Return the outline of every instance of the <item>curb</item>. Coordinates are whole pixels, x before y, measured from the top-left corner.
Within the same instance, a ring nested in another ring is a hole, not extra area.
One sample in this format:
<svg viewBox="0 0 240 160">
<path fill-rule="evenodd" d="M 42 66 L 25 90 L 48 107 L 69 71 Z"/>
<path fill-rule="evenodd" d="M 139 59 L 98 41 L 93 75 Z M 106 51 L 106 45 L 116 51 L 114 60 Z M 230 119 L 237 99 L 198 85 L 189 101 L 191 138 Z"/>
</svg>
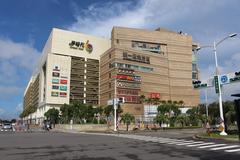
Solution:
<svg viewBox="0 0 240 160">
<path fill-rule="evenodd" d="M 193 139 L 206 140 L 213 140 L 222 141 L 229 142 L 233 143 L 240 142 L 239 140 L 234 140 L 223 138 L 219 138 L 207 137 L 203 137 L 199 135 L 195 135 L 194 134 Z"/>
</svg>

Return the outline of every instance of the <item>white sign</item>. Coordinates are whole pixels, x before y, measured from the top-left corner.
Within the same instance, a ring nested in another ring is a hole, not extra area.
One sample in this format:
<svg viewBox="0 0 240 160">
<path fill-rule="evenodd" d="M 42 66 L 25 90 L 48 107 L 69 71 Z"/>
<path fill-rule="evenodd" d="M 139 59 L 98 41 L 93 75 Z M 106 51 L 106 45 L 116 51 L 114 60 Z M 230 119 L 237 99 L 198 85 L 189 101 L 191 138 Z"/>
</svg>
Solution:
<svg viewBox="0 0 240 160">
<path fill-rule="evenodd" d="M 229 75 L 225 74 L 227 75 L 220 75 L 220 84 L 226 84 L 230 83 L 230 80 Z"/>
<path fill-rule="evenodd" d="M 112 99 L 107 101 L 107 105 L 113 105 L 113 100 Z"/>
</svg>

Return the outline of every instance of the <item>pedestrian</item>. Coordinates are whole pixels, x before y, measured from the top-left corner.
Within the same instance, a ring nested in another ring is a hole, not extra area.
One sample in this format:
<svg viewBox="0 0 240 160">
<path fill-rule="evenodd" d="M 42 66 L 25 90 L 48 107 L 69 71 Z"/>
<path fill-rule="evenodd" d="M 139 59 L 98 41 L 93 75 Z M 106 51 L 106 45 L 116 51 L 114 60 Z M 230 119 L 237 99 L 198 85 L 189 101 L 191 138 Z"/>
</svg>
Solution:
<svg viewBox="0 0 240 160">
<path fill-rule="evenodd" d="M 209 137 L 210 135 L 210 128 L 211 128 L 209 124 L 209 122 L 207 122 L 205 128 L 206 126 L 206 132 L 208 135 Z"/>
</svg>

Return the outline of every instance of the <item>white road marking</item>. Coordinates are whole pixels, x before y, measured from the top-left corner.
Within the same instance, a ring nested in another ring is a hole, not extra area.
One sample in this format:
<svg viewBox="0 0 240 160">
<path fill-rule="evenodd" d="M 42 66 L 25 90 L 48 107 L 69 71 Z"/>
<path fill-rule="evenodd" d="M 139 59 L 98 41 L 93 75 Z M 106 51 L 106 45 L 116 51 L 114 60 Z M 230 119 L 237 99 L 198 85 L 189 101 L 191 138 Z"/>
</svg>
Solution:
<svg viewBox="0 0 240 160">
<path fill-rule="evenodd" d="M 239 152 L 240 150 L 239 148 L 237 149 L 225 150 L 225 152 L 230 152 L 228 153 L 235 152 Z"/>
<path fill-rule="evenodd" d="M 234 148 L 239 147 L 239 145 L 234 145 L 230 146 L 226 146 L 222 147 L 212 148 L 209 150 L 219 150 L 223 149 Z"/>
<path fill-rule="evenodd" d="M 216 145 L 212 145 L 197 147 L 202 149 L 205 148 L 209 148 L 214 147 L 223 146 L 227 144 L 214 144 Z"/>
<path fill-rule="evenodd" d="M 200 141 L 198 142 L 193 142 L 181 143 L 175 145 L 188 145 L 193 144 L 202 143 L 204 142 Z"/>
<path fill-rule="evenodd" d="M 216 143 L 212 143 L 210 142 L 208 143 L 196 144 L 191 145 L 187 145 L 187 147 L 191 147 L 200 146 L 207 145 L 214 144 Z"/>
<path fill-rule="evenodd" d="M 195 141 L 174 141 L 166 144 L 178 144 L 189 143 L 193 143 Z"/>
</svg>

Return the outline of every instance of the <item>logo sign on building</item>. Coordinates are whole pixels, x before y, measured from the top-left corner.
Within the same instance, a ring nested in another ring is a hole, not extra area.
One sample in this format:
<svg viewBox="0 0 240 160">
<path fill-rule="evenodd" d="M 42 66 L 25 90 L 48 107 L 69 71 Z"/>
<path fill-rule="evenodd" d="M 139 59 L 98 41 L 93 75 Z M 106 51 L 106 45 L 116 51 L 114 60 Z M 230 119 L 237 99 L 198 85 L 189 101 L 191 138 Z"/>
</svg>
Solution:
<svg viewBox="0 0 240 160">
<path fill-rule="evenodd" d="M 60 73 L 56 72 L 52 72 L 52 76 L 55 77 L 59 77 L 60 75 Z"/>
<path fill-rule="evenodd" d="M 58 90 L 59 88 L 59 86 L 54 85 L 53 84 L 52 89 L 54 89 Z"/>
<path fill-rule="evenodd" d="M 63 91 L 67 91 L 67 86 L 60 86 L 60 90 Z"/>
<path fill-rule="evenodd" d="M 117 75 L 116 78 L 118 79 L 132 81 L 141 81 L 141 77 L 139 76 L 135 76 L 121 75 Z"/>
<path fill-rule="evenodd" d="M 67 84 L 67 80 L 65 80 L 61 79 L 60 82 L 60 84 Z"/>
<path fill-rule="evenodd" d="M 60 69 L 59 65 L 54 65 L 53 70 L 54 71 L 60 71 Z"/>
<path fill-rule="evenodd" d="M 226 84 L 230 83 L 230 79 L 228 75 L 221 75 L 220 78 L 220 84 Z"/>
<path fill-rule="evenodd" d="M 78 41 L 74 41 L 72 40 L 69 44 L 70 48 L 75 49 L 81 50 L 85 50 L 89 53 L 91 53 L 93 51 L 93 47 L 92 44 L 89 43 L 89 40 L 88 40 L 85 42 Z"/>
<path fill-rule="evenodd" d="M 160 98 L 160 93 L 150 93 L 150 98 Z"/>
<path fill-rule="evenodd" d="M 52 79 L 52 83 L 55 84 L 59 84 L 59 79 Z"/>
<path fill-rule="evenodd" d="M 117 82 L 117 87 L 124 88 L 140 88 L 140 84 L 138 83 L 133 83 L 121 82 Z"/>
<path fill-rule="evenodd" d="M 136 62 L 145 63 L 150 64 L 150 57 L 141 55 L 131 54 L 124 51 L 123 54 L 123 60 L 135 61 Z"/>
<path fill-rule="evenodd" d="M 60 92 L 60 97 L 66 97 L 67 95 L 67 93 L 65 92 Z"/>
<path fill-rule="evenodd" d="M 59 93 L 57 92 L 51 92 L 51 96 L 56 97 L 58 97 Z"/>
</svg>

